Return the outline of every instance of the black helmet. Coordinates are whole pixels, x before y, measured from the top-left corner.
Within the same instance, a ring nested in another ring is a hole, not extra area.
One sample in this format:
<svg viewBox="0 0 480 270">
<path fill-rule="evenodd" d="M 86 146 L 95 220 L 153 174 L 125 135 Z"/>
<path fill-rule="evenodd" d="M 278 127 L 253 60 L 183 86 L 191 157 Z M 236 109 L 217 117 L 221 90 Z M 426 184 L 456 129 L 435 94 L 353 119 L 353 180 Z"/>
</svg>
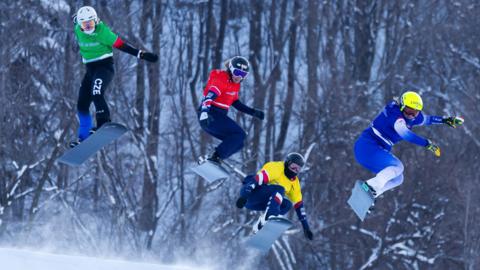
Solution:
<svg viewBox="0 0 480 270">
<path fill-rule="evenodd" d="M 244 57 L 240 56 L 236 56 L 232 58 L 228 61 L 228 63 L 227 68 L 231 75 L 236 76 L 242 77 L 243 78 L 247 76 L 249 71 L 249 65 L 250 67 L 249 61 Z"/>
<path fill-rule="evenodd" d="M 288 154 L 284 162 L 284 171 L 286 176 L 290 179 L 294 178 L 299 173 L 297 172 L 292 171 L 289 167 L 292 163 L 299 165 L 301 167 L 303 167 L 305 163 L 305 159 L 304 158 L 301 154 L 294 152 Z"/>
</svg>

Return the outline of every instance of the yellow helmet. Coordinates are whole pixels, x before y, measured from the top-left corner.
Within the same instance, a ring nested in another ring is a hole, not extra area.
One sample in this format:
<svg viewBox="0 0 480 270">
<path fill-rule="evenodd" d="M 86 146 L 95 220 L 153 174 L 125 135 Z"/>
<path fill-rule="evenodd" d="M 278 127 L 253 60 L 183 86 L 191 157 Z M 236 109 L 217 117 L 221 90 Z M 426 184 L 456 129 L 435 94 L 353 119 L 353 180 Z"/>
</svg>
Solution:
<svg viewBox="0 0 480 270">
<path fill-rule="evenodd" d="M 407 107 L 420 111 L 423 109 L 423 102 L 421 96 L 417 93 L 412 91 L 408 91 L 404 93 L 403 93 L 400 99 L 401 107 L 402 112 L 405 107 Z"/>
</svg>

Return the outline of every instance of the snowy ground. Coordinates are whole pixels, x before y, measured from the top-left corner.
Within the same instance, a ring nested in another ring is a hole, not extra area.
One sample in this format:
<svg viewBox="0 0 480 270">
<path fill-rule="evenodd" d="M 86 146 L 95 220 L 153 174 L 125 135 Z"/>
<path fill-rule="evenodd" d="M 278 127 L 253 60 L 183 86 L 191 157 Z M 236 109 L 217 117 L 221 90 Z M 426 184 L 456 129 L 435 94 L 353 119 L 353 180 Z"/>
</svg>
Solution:
<svg viewBox="0 0 480 270">
<path fill-rule="evenodd" d="M 53 254 L 6 248 L 0 248 L 0 261 L 1 269 L 16 270 L 133 270 L 178 270 L 209 269 L 207 268 L 192 267 L 171 265 L 163 265 L 144 263 L 105 259 L 90 257 L 76 256 L 72 256 Z"/>
</svg>

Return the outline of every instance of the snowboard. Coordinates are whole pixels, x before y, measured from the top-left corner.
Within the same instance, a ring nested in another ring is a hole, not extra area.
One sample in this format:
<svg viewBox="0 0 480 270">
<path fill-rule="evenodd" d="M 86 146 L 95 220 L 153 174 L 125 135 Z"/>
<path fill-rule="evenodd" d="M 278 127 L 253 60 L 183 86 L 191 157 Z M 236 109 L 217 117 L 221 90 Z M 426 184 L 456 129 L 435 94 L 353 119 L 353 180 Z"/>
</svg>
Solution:
<svg viewBox="0 0 480 270">
<path fill-rule="evenodd" d="M 369 192 L 369 188 L 364 181 L 357 180 L 354 185 L 353 189 L 352 189 L 350 198 L 348 199 L 348 203 L 352 209 L 362 222 L 368 213 L 370 208 L 374 205 L 375 201 L 373 195 Z"/>
<path fill-rule="evenodd" d="M 256 249 L 262 252 L 267 252 L 278 238 L 288 229 L 293 225 L 292 222 L 285 218 L 281 217 L 273 217 L 268 220 L 265 224 L 258 232 L 247 239 L 246 243 L 247 245 Z"/>
<path fill-rule="evenodd" d="M 228 171 L 220 165 L 220 166 L 213 162 L 203 158 L 200 158 L 198 163 L 200 164 L 198 165 L 193 167 L 190 169 L 203 178 L 208 182 L 212 182 L 223 179 L 226 179 L 230 177 L 230 175 Z"/>
<path fill-rule="evenodd" d="M 126 127 L 121 124 L 117 123 L 110 122 L 104 124 L 98 130 L 83 141 L 78 145 L 66 151 L 62 156 L 57 159 L 57 161 L 71 166 L 79 166 L 84 162 L 90 157 L 102 148 L 116 139 L 128 131 Z"/>
</svg>

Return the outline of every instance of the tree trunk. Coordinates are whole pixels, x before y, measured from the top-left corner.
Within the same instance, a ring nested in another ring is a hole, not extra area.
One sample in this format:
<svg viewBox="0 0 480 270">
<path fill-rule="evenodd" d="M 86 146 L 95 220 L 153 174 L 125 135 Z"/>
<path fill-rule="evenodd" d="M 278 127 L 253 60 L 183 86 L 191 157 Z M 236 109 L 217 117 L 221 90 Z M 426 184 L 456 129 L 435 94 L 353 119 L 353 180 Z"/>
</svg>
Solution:
<svg viewBox="0 0 480 270">
<path fill-rule="evenodd" d="M 319 14 L 319 3 L 315 0 L 308 0 L 307 23 L 306 51 L 307 69 L 307 75 L 308 79 L 307 84 L 307 96 L 306 109 L 303 118 L 305 122 L 305 126 L 303 134 L 302 146 L 306 146 L 311 143 L 311 139 L 314 135 L 316 129 L 315 124 L 319 121 L 320 112 L 322 109 L 318 104 L 318 99 L 317 95 L 318 89 L 318 79 L 319 57 L 320 52 L 319 50 L 320 44 L 319 40 L 320 32 L 320 26 L 318 12 Z"/>
<path fill-rule="evenodd" d="M 158 147 L 160 136 L 159 132 L 160 108 L 160 60 L 156 63 L 149 63 L 147 67 L 149 84 L 148 115 L 148 132 L 146 148 L 146 159 L 144 178 L 144 182 L 141 203 L 141 211 L 139 224 L 142 229 L 150 231 L 156 227 L 156 220 L 155 215 L 158 208 L 157 183 L 158 179 L 157 161 L 158 155 Z M 161 19 L 161 2 L 158 0 L 151 14 L 152 30 L 152 51 L 160 56 L 160 33 L 162 28 Z"/>
<path fill-rule="evenodd" d="M 262 21 L 263 1 L 250 0 L 252 7 L 252 15 L 250 23 L 249 46 L 249 58 L 251 65 L 251 69 L 253 69 L 254 81 L 254 107 L 260 109 L 264 109 L 264 102 L 266 95 L 265 89 L 263 89 L 263 85 L 260 73 L 260 66 L 259 64 L 261 56 L 262 38 L 261 33 Z M 249 150 L 257 154 L 259 150 L 260 136 L 262 124 L 260 121 L 254 120 L 254 133 L 252 137 L 252 145 Z M 247 165 L 248 171 L 255 171 L 258 155 L 254 155 Z"/>
<path fill-rule="evenodd" d="M 141 138 L 144 131 L 144 127 L 145 111 L 144 105 L 145 99 L 145 61 L 138 59 L 136 69 L 136 88 L 134 106 L 135 109 L 134 114 L 135 124 L 134 126 L 135 134 L 139 140 Z M 149 5 L 147 0 L 144 0 L 143 3 L 141 21 L 140 20 L 139 36 L 141 43 L 145 42 L 146 38 L 147 25 L 151 10 L 151 5 Z"/>
<path fill-rule="evenodd" d="M 279 136 L 275 148 L 275 159 L 280 161 L 283 157 L 283 153 L 282 153 L 289 128 L 289 124 L 291 117 L 294 100 L 294 93 L 296 73 L 295 70 L 296 50 L 297 28 L 297 24 L 296 19 L 293 19 L 290 26 L 290 32 L 288 65 L 287 84 L 287 94 L 283 104 L 285 104 L 284 108 L 284 112 L 282 116 Z M 293 10 L 294 18 L 299 18 L 299 14 L 300 6 L 299 0 L 295 0 Z"/>
<path fill-rule="evenodd" d="M 222 0 L 221 2 L 220 13 L 220 18 L 219 25 L 218 34 L 215 46 L 213 48 L 213 56 L 214 54 L 213 63 L 213 68 L 220 68 L 222 62 L 223 48 L 223 47 L 225 36 L 227 20 L 229 1 L 230 0 Z"/>
</svg>

